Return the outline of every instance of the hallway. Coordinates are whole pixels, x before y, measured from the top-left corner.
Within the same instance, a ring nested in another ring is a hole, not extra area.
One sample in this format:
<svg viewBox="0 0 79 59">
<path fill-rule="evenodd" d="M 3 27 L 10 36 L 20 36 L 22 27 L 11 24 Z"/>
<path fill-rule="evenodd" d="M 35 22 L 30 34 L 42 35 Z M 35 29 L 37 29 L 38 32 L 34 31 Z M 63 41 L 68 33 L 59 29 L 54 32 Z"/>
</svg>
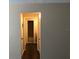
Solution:
<svg viewBox="0 0 79 59">
<path fill-rule="evenodd" d="M 40 59 L 40 55 L 38 50 L 37 49 L 37 44 L 32 43 L 28 43 L 27 45 L 26 43 L 26 48 L 22 56 L 22 59 Z"/>
</svg>

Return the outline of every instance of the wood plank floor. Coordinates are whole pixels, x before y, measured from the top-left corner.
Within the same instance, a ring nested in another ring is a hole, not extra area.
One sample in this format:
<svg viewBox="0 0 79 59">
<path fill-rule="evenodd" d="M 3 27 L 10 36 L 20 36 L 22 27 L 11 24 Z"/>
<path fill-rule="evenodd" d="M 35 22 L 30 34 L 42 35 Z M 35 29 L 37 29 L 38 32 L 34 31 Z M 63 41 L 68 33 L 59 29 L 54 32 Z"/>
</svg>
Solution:
<svg viewBox="0 0 79 59">
<path fill-rule="evenodd" d="M 40 55 L 38 50 L 37 49 L 37 44 L 36 44 L 28 43 L 30 44 L 26 44 L 26 49 L 23 54 L 22 57 L 22 59 L 40 59 Z"/>
</svg>

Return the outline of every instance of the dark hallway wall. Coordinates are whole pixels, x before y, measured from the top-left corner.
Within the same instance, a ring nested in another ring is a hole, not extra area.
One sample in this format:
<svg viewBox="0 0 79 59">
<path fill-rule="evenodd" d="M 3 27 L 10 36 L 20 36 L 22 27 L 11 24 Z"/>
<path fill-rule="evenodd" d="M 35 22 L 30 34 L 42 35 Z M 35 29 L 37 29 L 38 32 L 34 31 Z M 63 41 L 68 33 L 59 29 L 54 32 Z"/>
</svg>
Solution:
<svg viewBox="0 0 79 59">
<path fill-rule="evenodd" d="M 32 11 L 30 12 L 34 11 L 34 12 L 38 11 L 39 13 L 39 10 L 42 14 L 41 29 L 41 34 L 42 32 L 41 37 L 41 46 L 42 44 L 41 49 L 41 59 L 69 59 L 70 55 L 70 50 L 69 52 L 70 48 L 70 44 L 69 46 L 70 42 L 70 13 L 69 15 L 70 11 L 70 8 L 69 3 L 43 3 L 43 4 L 41 3 L 39 4 L 22 4 L 14 5 L 10 5 L 10 14 L 9 18 L 10 16 L 9 24 L 10 30 L 9 28 L 10 35 L 9 39 L 10 37 L 9 43 L 10 41 L 9 45 L 10 44 L 9 48 L 10 46 L 10 52 L 9 50 L 10 54 L 10 59 L 20 59 L 21 57 L 21 53 L 20 38 L 20 13 L 24 12 L 28 12 Z"/>
</svg>

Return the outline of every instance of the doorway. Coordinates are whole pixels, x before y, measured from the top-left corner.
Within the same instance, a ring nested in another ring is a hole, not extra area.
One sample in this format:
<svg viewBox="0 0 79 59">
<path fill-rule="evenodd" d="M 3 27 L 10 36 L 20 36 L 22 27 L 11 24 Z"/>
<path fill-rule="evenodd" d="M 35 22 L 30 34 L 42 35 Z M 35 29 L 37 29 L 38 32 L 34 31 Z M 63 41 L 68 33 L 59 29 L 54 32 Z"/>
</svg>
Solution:
<svg viewBox="0 0 79 59">
<path fill-rule="evenodd" d="M 29 12 L 25 13 L 21 13 L 21 22 L 20 20 L 21 24 L 20 22 L 21 28 L 21 53 L 22 59 L 40 59 L 41 49 L 41 12 Z M 30 55 L 31 55 L 31 56 L 30 57 Z"/>
<path fill-rule="evenodd" d="M 28 42 L 29 42 L 33 43 L 34 41 L 34 22 L 32 21 L 28 21 Z"/>
</svg>

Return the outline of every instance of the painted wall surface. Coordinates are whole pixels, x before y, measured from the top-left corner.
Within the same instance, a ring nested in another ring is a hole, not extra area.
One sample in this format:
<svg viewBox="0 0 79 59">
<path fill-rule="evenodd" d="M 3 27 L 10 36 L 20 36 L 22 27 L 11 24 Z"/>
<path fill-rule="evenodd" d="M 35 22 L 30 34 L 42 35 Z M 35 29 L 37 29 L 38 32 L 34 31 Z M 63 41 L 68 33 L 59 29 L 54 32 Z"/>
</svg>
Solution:
<svg viewBox="0 0 79 59">
<path fill-rule="evenodd" d="M 69 59 L 70 57 L 70 8 L 69 3 L 43 3 L 43 4 L 41 3 L 39 4 L 22 4 L 14 5 L 10 5 L 10 14 L 9 18 L 10 16 L 9 20 L 10 18 L 9 23 L 9 28 L 10 26 L 9 31 L 9 35 L 10 33 L 9 39 L 10 37 L 9 44 L 10 44 L 9 47 L 10 47 L 9 50 L 10 54 L 9 52 L 10 59 L 21 59 L 21 48 L 20 44 L 21 46 L 20 41 L 20 13 L 23 12 L 31 12 L 29 11 L 33 12 L 32 11 L 36 12 L 34 11 L 39 12 L 40 10 L 42 14 L 41 27 L 41 59 Z"/>
</svg>

